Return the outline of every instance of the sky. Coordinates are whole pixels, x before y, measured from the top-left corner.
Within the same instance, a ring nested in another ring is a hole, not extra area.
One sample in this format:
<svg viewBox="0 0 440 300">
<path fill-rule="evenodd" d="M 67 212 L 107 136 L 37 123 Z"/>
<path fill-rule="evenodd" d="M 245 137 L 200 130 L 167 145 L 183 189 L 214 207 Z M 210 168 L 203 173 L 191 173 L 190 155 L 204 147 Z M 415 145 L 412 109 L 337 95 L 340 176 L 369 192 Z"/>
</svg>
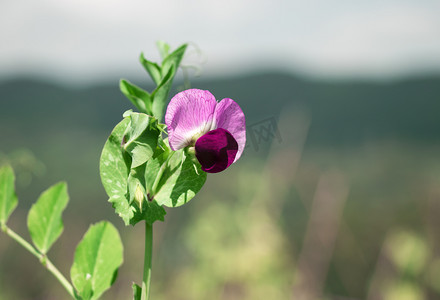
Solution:
<svg viewBox="0 0 440 300">
<path fill-rule="evenodd" d="M 191 44 L 184 63 L 198 65 L 206 76 L 226 76 L 267 69 L 276 69 L 309 76 L 346 78 L 361 77 L 384 78 L 423 73 L 440 73 L 440 0 L 372 0 L 368 1 L 350 0 L 312 0 L 308 1 L 286 0 L 159 0 L 0 0 L 0 80 L 25 75 L 34 75 L 56 80 L 83 83 L 110 80 L 114 78 L 144 75 L 138 60 L 139 54 L 144 51 L 146 57 L 156 61 L 160 59 L 154 43 L 159 40 L 164 40 L 174 47 L 187 42 Z"/>
</svg>

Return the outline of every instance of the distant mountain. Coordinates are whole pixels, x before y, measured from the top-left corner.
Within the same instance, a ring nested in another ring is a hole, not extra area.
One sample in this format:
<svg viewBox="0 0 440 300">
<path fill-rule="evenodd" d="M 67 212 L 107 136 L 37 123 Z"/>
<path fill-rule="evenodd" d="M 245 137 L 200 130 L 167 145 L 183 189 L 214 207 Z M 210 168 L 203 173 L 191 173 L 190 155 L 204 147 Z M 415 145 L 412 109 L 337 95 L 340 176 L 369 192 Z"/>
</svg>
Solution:
<svg viewBox="0 0 440 300">
<path fill-rule="evenodd" d="M 311 125 L 307 143 L 318 144 L 358 143 L 365 139 L 384 138 L 390 137 L 399 139 L 432 140 L 440 141 L 440 77 L 432 77 L 408 79 L 394 82 L 346 82 L 340 81 L 328 82 L 305 80 L 284 74 L 268 73 L 233 79 L 200 83 L 202 87 L 212 89 L 218 96 L 235 98 L 239 100 L 250 121 L 254 122 L 268 115 L 277 115 L 288 106 L 302 110 L 311 117 Z"/>
<path fill-rule="evenodd" d="M 440 141 L 440 76 L 409 79 L 394 82 L 328 81 L 316 81 L 300 78 L 283 73 L 271 72 L 226 79 L 193 80 L 190 85 L 195 88 L 208 89 L 219 99 L 226 97 L 236 99 L 246 113 L 248 125 L 268 117 L 276 117 L 287 107 L 302 110 L 310 116 L 311 120 L 308 143 L 336 145 L 342 143 L 358 143 L 365 139 L 384 138 L 390 137 L 417 140 Z M 8 140 L 16 140 L 21 135 L 32 132 L 39 132 L 31 135 L 31 139 L 36 139 L 40 136 L 75 128 L 93 132 L 109 132 L 121 117 L 122 112 L 133 107 L 130 103 L 119 91 L 117 82 L 79 89 L 57 85 L 32 79 L 19 79 L 0 83 L 0 127 L 1 147 Z M 182 83 L 176 82 L 173 94 L 181 87 Z M 142 86 L 142 81 L 138 80 L 136 83 Z"/>
</svg>

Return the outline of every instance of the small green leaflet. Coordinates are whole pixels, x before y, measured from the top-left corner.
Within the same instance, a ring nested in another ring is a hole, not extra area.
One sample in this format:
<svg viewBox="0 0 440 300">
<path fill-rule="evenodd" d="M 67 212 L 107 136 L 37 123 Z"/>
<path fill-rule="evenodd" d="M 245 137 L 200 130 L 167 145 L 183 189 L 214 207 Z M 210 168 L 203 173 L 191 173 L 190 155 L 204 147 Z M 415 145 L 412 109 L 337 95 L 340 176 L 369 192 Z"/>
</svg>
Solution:
<svg viewBox="0 0 440 300">
<path fill-rule="evenodd" d="M 46 254 L 52 245 L 61 234 L 63 230 L 62 213 L 68 203 L 69 197 L 67 191 L 67 186 L 65 182 L 61 182 L 54 185 L 42 193 L 37 202 L 33 204 L 29 212 L 27 222 L 28 227 L 33 243 L 41 253 Z"/>
<path fill-rule="evenodd" d="M 5 225 L 10 215 L 18 204 L 18 200 L 15 193 L 14 184 L 15 178 L 14 173 L 12 169 L 8 164 L 0 168 L 0 225 Z"/>
<path fill-rule="evenodd" d="M 128 116 L 130 122 L 124 134 L 124 139 L 123 148 L 129 153 L 132 158 L 131 168 L 135 168 L 145 163 L 152 156 L 154 151 L 156 148 L 160 131 L 157 125 L 157 119 L 148 115 L 141 113 L 135 113 L 131 112 Z"/>
<path fill-rule="evenodd" d="M 151 97 L 148 92 L 124 79 L 120 79 L 120 90 L 132 103 L 140 112 L 152 115 L 151 102 Z"/>
<path fill-rule="evenodd" d="M 130 173 L 127 179 L 128 189 L 129 201 L 130 205 L 135 199 L 139 208 L 142 210 L 143 203 L 147 197 L 145 190 L 145 186 L 143 178 L 145 171 L 145 164 L 130 170 Z"/>
<path fill-rule="evenodd" d="M 114 282 L 116 278 L 118 269 L 123 261 L 123 246 L 117 229 L 110 222 L 102 221 L 90 227 L 77 247 L 75 252 L 73 264 L 71 268 L 71 280 L 79 296 L 84 300 L 94 300 L 99 298 Z"/>
<path fill-rule="evenodd" d="M 135 212 L 134 217 L 130 220 L 130 224 L 134 226 L 134 225 L 140 221 L 144 220 L 150 225 L 151 225 L 156 221 L 164 221 L 164 217 L 166 214 L 166 210 L 155 201 L 145 201 L 144 203 L 142 212 L 141 212 L 138 206 L 136 205 L 132 206 L 135 207 Z"/>
<path fill-rule="evenodd" d="M 169 46 L 163 54 L 167 53 L 163 60 L 161 68 L 161 81 L 151 95 L 153 99 L 152 110 L 154 115 L 158 120 L 162 120 L 167 102 L 169 93 L 176 73 L 187 47 L 187 43 L 178 48 L 170 54 L 168 54 Z"/>
<path fill-rule="evenodd" d="M 159 85 L 161 81 L 161 68 L 157 64 L 147 60 L 144 56 L 142 52 L 139 59 L 144 68 L 149 74 L 151 78 L 152 78 L 156 85 Z"/>
<path fill-rule="evenodd" d="M 141 300 L 142 294 L 142 290 L 140 286 L 135 283 L 134 282 L 132 286 L 133 292 L 133 300 Z"/>
<path fill-rule="evenodd" d="M 159 120 L 162 120 L 165 111 L 165 107 L 167 103 L 169 94 L 175 74 L 177 69 L 173 64 L 167 73 L 166 73 L 161 82 L 151 95 L 153 99 L 152 108 L 153 115 Z"/>
<path fill-rule="evenodd" d="M 187 44 L 183 44 L 178 48 L 170 54 L 166 56 L 162 63 L 162 67 L 161 71 L 162 77 L 166 77 L 165 76 L 174 65 L 176 72 L 178 68 L 186 50 L 187 46 Z"/>
<path fill-rule="evenodd" d="M 159 51 L 161 58 L 164 59 L 169 55 L 170 46 L 169 44 L 165 42 L 160 40 L 161 41 L 157 41 L 156 45 Z"/>
<path fill-rule="evenodd" d="M 158 205 L 156 201 L 148 201 L 150 195 L 146 192 L 145 187 L 145 170 L 146 164 L 131 170 L 128 179 L 128 187 L 131 207 L 134 208 L 134 217 L 130 220 L 130 224 L 134 225 L 140 221 L 145 220 L 148 224 L 152 225 L 156 220 L 164 221 L 164 216 L 166 215 L 166 211 L 162 206 Z M 141 196 L 141 200 L 138 199 L 134 201 L 138 192 Z"/>
</svg>

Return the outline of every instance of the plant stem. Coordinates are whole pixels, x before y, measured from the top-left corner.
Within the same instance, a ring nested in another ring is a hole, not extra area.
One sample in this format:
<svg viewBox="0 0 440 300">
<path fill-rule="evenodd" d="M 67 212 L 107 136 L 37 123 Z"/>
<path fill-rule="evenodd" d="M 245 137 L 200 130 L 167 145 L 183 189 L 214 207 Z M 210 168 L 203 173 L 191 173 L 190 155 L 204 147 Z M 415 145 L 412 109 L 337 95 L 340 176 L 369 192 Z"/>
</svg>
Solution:
<svg viewBox="0 0 440 300">
<path fill-rule="evenodd" d="M 71 284 L 53 264 L 48 258 L 47 256 L 41 253 L 25 240 L 6 225 L 3 225 L 2 228 L 5 233 L 17 242 L 32 254 L 37 257 L 43 266 L 56 277 L 61 284 L 66 290 L 73 299 L 76 299 L 75 293 L 73 288 Z"/>
<path fill-rule="evenodd" d="M 145 248 L 144 265 L 143 276 L 142 289 L 142 293 L 141 300 L 149 300 L 150 290 L 151 273 L 152 259 L 152 254 L 153 234 L 153 230 L 152 225 L 151 225 L 146 222 L 145 223 Z"/>
</svg>

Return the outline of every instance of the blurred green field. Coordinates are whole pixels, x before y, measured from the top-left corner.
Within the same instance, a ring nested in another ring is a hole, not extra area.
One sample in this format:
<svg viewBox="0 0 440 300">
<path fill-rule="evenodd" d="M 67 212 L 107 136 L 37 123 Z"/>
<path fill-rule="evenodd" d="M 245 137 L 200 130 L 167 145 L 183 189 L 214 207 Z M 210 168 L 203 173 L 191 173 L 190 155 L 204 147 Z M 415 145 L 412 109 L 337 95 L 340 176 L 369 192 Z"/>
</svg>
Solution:
<svg viewBox="0 0 440 300">
<path fill-rule="evenodd" d="M 440 211 L 440 81 L 439 77 L 410 79 L 393 82 L 318 82 L 285 75 L 269 73 L 240 78 L 193 82 L 193 87 L 209 89 L 220 98 L 229 97 L 241 104 L 248 121 L 248 130 L 261 131 L 258 122 L 269 117 L 276 122 L 281 139 L 270 135 L 254 143 L 250 142 L 242 159 L 225 172 L 210 176 L 202 190 L 190 203 L 180 208 L 168 209 L 165 222 L 155 224 L 152 287 L 152 299 L 376 299 L 397 300 L 440 299 L 439 215 Z M 131 281 L 140 282 L 143 262 L 143 226 L 124 227 L 122 221 L 115 215 L 99 181 L 98 162 L 101 149 L 112 128 L 130 106 L 117 89 L 117 84 L 76 89 L 27 80 L 0 83 L 0 161 L 8 161 L 16 170 L 19 205 L 9 221 L 9 226 L 27 238 L 26 213 L 39 194 L 50 185 L 63 179 L 68 182 L 71 199 L 64 216 L 64 233 L 48 255 L 68 276 L 75 246 L 90 224 L 107 218 L 119 228 L 125 248 L 124 262 L 115 285 L 102 299 L 131 299 Z M 39 263 L 5 235 L 0 233 L 0 299 L 67 299 L 66 293 Z"/>
</svg>

